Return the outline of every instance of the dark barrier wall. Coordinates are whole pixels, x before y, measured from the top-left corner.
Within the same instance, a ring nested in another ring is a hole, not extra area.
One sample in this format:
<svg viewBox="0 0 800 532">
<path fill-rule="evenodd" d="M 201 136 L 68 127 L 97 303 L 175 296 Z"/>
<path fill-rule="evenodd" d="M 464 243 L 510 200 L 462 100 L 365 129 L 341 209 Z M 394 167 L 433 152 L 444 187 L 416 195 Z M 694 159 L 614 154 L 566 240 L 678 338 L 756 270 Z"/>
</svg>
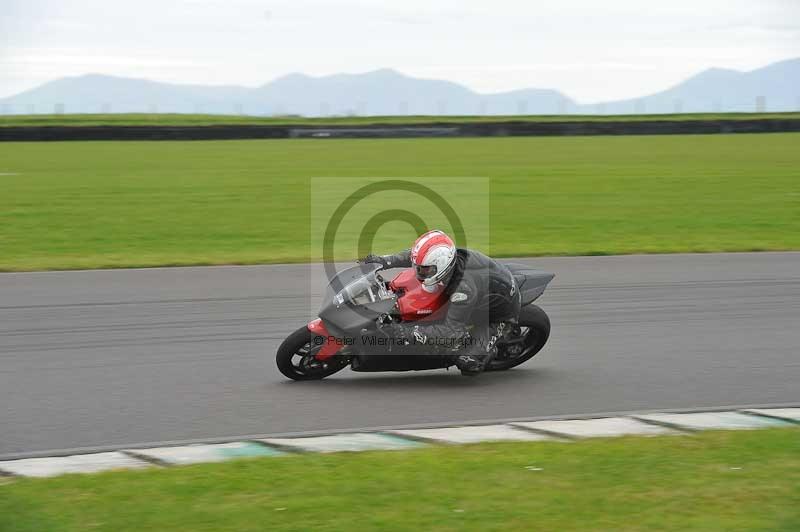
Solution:
<svg viewBox="0 0 800 532">
<path fill-rule="evenodd" d="M 324 138 L 410 138 L 433 137 L 550 136 L 605 135 L 703 134 L 738 133 L 800 132 L 800 119 L 732 119 L 728 120 L 692 120 L 676 121 L 666 120 L 601 122 L 597 121 L 575 122 L 489 122 L 388 125 L 383 124 L 352 126 L 268 125 L 158 126 L 90 126 L 0 127 L 0 141 L 128 140 L 178 140 Z"/>
</svg>

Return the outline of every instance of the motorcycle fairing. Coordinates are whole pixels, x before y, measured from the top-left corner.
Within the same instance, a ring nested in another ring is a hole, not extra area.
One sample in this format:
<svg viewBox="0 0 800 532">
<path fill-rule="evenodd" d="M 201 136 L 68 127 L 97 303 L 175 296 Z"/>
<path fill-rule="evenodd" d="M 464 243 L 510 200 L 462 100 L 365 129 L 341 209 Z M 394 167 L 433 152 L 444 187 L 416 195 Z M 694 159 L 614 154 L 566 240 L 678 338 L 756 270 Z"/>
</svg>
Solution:
<svg viewBox="0 0 800 532">
<path fill-rule="evenodd" d="M 514 275 L 518 288 L 521 293 L 521 302 L 522 306 L 528 305 L 538 298 L 545 290 L 548 284 L 555 276 L 553 273 L 542 271 L 526 265 L 514 263 L 504 263 Z"/>
<path fill-rule="evenodd" d="M 313 333 L 324 338 L 324 343 L 320 351 L 316 354 L 315 358 L 319 360 L 325 360 L 333 356 L 340 350 L 343 345 L 341 343 L 337 343 L 328 330 L 321 318 L 318 318 L 308 323 L 307 328 Z"/>
<path fill-rule="evenodd" d="M 403 295 L 397 301 L 398 309 L 403 320 L 408 321 L 424 320 L 431 317 L 447 303 L 447 296 L 442 288 L 432 293 L 425 290 L 422 284 L 417 278 L 413 268 L 402 270 L 389 285 L 394 292 L 402 291 Z"/>
</svg>

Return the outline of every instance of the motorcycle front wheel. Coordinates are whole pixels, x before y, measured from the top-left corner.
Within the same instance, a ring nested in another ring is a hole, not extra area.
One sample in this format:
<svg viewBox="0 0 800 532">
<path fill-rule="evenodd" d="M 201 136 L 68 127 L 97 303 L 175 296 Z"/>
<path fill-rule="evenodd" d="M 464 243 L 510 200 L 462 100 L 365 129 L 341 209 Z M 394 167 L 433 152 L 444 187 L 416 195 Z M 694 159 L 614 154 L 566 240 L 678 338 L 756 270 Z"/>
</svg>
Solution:
<svg viewBox="0 0 800 532">
<path fill-rule="evenodd" d="M 319 341 L 322 337 L 313 333 L 306 327 L 302 327 L 285 339 L 278 349 L 276 356 L 276 363 L 279 370 L 284 376 L 297 381 L 312 380 L 320 380 L 339 371 L 348 365 L 349 361 L 346 357 L 336 355 L 324 361 L 316 360 L 315 355 L 321 350 L 323 342 Z"/>
<path fill-rule="evenodd" d="M 544 346 L 549 338 L 550 330 L 550 320 L 546 313 L 539 307 L 535 305 L 527 305 L 520 310 L 518 333 L 498 344 L 498 353 L 486 369 L 490 371 L 506 370 L 522 364 L 536 355 Z"/>
</svg>

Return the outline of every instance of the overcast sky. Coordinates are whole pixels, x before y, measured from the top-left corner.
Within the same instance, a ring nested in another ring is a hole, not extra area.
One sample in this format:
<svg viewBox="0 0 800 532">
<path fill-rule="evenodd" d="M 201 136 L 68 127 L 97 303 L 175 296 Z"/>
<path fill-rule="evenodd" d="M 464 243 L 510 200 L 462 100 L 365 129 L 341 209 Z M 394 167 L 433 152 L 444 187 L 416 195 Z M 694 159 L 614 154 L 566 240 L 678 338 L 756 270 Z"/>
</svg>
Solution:
<svg viewBox="0 0 800 532">
<path fill-rule="evenodd" d="M 292 71 L 320 75 L 342 72 L 360 72 L 387 67 L 415 76 L 454 80 L 486 93 L 526 87 L 555 88 L 582 102 L 638 96 L 662 89 L 711 66 L 748 70 L 779 60 L 800 56 L 800 0 L 671 0 L 665 3 L 635 0 L 197 0 L 0 0 L 0 96 L 7 96 L 56 78 L 93 72 L 181 83 L 259 85 Z"/>
</svg>

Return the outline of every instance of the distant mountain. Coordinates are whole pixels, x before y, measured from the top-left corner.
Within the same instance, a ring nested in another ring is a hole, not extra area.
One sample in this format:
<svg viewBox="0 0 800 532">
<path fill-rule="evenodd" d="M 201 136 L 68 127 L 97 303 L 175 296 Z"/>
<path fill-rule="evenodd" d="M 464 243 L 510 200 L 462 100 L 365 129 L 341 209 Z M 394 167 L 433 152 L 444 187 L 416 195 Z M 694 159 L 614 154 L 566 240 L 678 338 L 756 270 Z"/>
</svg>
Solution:
<svg viewBox="0 0 800 532">
<path fill-rule="evenodd" d="M 11 105 L 13 113 L 24 113 L 30 110 L 42 113 L 52 112 L 58 106 L 62 106 L 67 113 L 127 112 L 147 112 L 151 111 L 185 113 L 196 112 L 198 106 L 208 106 L 208 112 L 233 112 L 230 102 L 239 101 L 248 97 L 251 91 L 243 87 L 221 86 L 178 85 L 137 79 L 91 74 L 81 76 L 62 78 L 0 101 L 0 105 Z"/>
<path fill-rule="evenodd" d="M 180 85 L 94 74 L 60 79 L 0 101 L 6 111 L 16 114 L 31 112 L 52 112 L 57 108 L 69 113 L 132 112 L 205 113 L 218 114 L 292 114 L 308 116 L 330 115 L 475 114 L 528 114 L 551 113 L 560 106 L 575 104 L 556 90 L 531 90 L 482 95 L 454 82 L 413 78 L 388 68 L 360 74 L 340 74 L 314 78 L 301 74 L 289 74 L 260 87 Z"/>
<path fill-rule="evenodd" d="M 706 70 L 667 90 L 639 98 L 603 103 L 604 111 L 610 114 L 622 114 L 638 112 L 655 113 L 694 112 L 751 112 L 759 110 L 776 111 L 800 111 L 800 58 L 775 63 L 749 72 L 715 68 Z"/>
<path fill-rule="evenodd" d="M 800 109 L 800 59 L 792 59 L 749 72 L 710 68 L 667 90 L 641 98 L 586 105 L 578 104 L 554 89 L 525 89 L 501 93 L 481 94 L 451 81 L 413 78 L 387 68 L 361 74 L 343 74 L 315 77 L 295 73 L 277 79 L 260 87 L 181 85 L 94 74 L 59 79 L 0 101 L 0 111 L 13 114 L 63 112 L 71 113 L 138 112 L 280 115 L 292 114 L 308 116 L 349 115 L 393 115 L 416 114 L 441 115 L 505 115 L 528 114 L 599 113 L 614 114 L 766 110 L 787 111 Z"/>
</svg>

